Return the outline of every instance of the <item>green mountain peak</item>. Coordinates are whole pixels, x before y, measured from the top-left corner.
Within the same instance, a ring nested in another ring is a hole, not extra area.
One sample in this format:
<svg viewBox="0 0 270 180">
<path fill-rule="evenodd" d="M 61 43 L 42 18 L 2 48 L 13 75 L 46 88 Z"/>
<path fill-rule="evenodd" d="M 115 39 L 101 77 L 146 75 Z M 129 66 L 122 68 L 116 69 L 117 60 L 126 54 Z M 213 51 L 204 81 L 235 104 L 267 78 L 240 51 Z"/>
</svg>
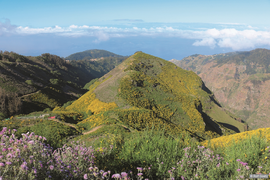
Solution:
<svg viewBox="0 0 270 180">
<path fill-rule="evenodd" d="M 201 78 L 193 72 L 181 69 L 172 63 L 157 57 L 141 52 L 137 52 L 128 58 L 112 70 L 96 81 L 89 87 L 89 91 L 65 109 L 68 111 L 76 111 L 89 114 L 88 118 L 77 124 L 88 130 L 100 125 L 115 123 L 120 123 L 135 130 L 142 130 L 153 125 L 156 129 L 159 125 L 165 127 L 165 131 L 173 136 L 184 132 L 200 141 L 206 139 L 222 135 L 231 134 L 239 131 L 235 126 L 231 125 L 231 129 L 225 127 L 230 122 L 224 123 L 219 123 L 218 120 L 211 118 L 207 113 L 214 107 L 220 106 L 215 100 L 211 91 L 206 88 Z"/>
</svg>

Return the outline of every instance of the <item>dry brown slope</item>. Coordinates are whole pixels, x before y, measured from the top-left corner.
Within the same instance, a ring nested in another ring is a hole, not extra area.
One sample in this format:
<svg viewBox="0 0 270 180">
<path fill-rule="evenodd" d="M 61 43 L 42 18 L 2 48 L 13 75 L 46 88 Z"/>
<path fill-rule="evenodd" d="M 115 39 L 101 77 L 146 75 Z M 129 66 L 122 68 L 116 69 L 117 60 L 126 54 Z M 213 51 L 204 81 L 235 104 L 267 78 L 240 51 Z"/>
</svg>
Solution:
<svg viewBox="0 0 270 180">
<path fill-rule="evenodd" d="M 219 63 L 218 61 L 221 56 L 226 56 L 226 54 L 208 56 L 200 55 L 188 57 L 178 62 L 174 60 L 172 62 L 185 69 L 191 70 L 197 73 L 205 83 L 208 88 L 213 92 L 220 103 L 227 109 L 246 121 L 251 128 L 255 129 L 263 127 L 270 127 L 270 119 L 269 121 L 270 113 L 269 109 L 270 107 L 270 73 L 263 71 L 266 68 L 258 62 L 260 57 L 251 59 L 249 64 L 245 63 L 245 58 L 249 58 L 253 54 L 259 50 L 255 50 L 250 52 L 249 56 L 231 56 L 233 60 L 223 63 Z M 264 61 L 270 61 L 269 51 L 270 50 L 265 50 L 268 54 L 263 58 L 269 58 Z M 253 74 L 247 72 L 248 67 L 255 72 Z M 232 61 L 236 58 L 241 59 L 242 63 L 238 63 L 238 61 Z"/>
</svg>

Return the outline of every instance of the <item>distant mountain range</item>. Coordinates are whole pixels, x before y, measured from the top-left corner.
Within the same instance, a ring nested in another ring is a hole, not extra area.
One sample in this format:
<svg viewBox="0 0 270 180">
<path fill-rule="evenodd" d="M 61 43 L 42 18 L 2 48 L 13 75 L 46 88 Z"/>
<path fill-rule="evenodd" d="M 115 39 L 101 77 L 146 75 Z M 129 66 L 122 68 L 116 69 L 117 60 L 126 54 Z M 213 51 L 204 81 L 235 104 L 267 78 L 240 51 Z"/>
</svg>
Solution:
<svg viewBox="0 0 270 180">
<path fill-rule="evenodd" d="M 247 122 L 252 129 L 256 129 L 262 127 L 270 127 L 270 119 L 269 121 L 270 113 L 269 109 L 270 107 L 270 65 L 270 50 L 264 49 L 256 49 L 251 51 L 227 53 L 212 55 L 198 55 L 198 54 L 187 57 L 181 60 L 170 60 L 175 64 L 184 69 L 193 71 L 200 76 L 207 86 L 215 95 L 217 99 L 226 109 L 235 114 Z"/>
<path fill-rule="evenodd" d="M 118 58 L 122 58 L 125 56 L 118 55 L 111 52 L 105 50 L 93 49 L 92 50 L 88 50 L 81 52 L 75 53 L 70 55 L 65 58 L 67 60 L 85 60 L 98 59 L 108 57 Z"/>
</svg>

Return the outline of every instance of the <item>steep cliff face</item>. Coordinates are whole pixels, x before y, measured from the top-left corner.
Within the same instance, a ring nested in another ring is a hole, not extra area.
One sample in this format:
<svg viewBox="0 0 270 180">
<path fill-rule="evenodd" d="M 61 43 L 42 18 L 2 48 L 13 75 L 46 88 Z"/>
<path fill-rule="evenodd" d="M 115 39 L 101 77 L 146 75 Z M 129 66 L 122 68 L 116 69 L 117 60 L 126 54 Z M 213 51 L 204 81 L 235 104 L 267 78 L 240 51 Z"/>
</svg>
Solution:
<svg viewBox="0 0 270 180">
<path fill-rule="evenodd" d="M 191 70 L 199 75 L 205 83 L 208 88 L 212 91 L 219 102 L 227 109 L 241 118 L 245 120 L 252 129 L 256 129 L 262 127 L 270 127 L 270 122 L 269 117 L 270 113 L 269 109 L 270 105 L 270 73 L 269 69 L 270 57 L 270 50 L 262 49 L 257 49 L 249 52 L 239 52 L 215 55 L 211 56 L 197 55 L 190 56 L 180 61 L 173 60 L 172 62 L 184 69 Z"/>
</svg>

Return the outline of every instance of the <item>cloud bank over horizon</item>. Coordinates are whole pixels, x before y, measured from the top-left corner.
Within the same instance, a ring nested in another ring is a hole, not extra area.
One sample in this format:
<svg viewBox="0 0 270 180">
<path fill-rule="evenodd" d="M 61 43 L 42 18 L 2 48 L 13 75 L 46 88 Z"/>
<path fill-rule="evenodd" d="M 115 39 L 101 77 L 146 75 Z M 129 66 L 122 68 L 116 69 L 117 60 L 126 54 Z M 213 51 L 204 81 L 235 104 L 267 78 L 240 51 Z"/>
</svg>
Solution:
<svg viewBox="0 0 270 180">
<path fill-rule="evenodd" d="M 119 52 L 130 52 L 129 48 L 135 50 L 149 50 L 149 52 L 155 52 L 159 54 L 165 49 L 179 55 L 179 49 L 186 49 L 184 53 L 180 56 L 192 55 L 187 52 L 194 53 L 208 52 L 213 53 L 220 52 L 222 49 L 227 51 L 235 51 L 251 49 L 262 47 L 270 47 L 270 29 L 254 27 L 248 25 L 237 23 L 215 23 L 211 24 L 187 23 L 146 23 L 141 20 L 134 20 L 124 19 L 118 20 L 120 24 L 114 23 L 103 25 L 77 25 L 73 24 L 66 27 L 62 27 L 57 25 L 50 27 L 39 27 L 19 26 L 11 24 L 10 20 L 6 19 L 0 23 L 0 48 L 16 50 L 16 48 L 25 52 L 41 52 L 41 50 L 55 52 L 66 51 L 66 55 L 68 50 L 63 49 L 72 49 L 73 53 L 75 49 L 82 50 L 86 50 L 94 47 L 114 49 Z M 124 44 L 129 44 L 125 47 L 121 46 Z M 183 42 L 188 43 L 188 45 L 184 45 Z M 122 51 L 123 47 L 126 51 Z"/>
<path fill-rule="evenodd" d="M 254 48 L 258 46 L 270 46 L 270 31 L 264 30 L 266 31 L 251 29 L 252 27 L 248 25 L 246 30 L 238 30 L 235 28 L 225 28 L 221 29 L 213 28 L 206 29 L 204 28 L 196 30 L 180 29 L 174 28 L 170 26 L 156 27 L 144 28 L 146 27 L 124 27 L 102 26 L 92 26 L 84 25 L 80 26 L 76 25 L 71 25 L 68 27 L 61 27 L 57 25 L 53 27 L 32 28 L 27 26 L 25 27 L 20 26 L 12 25 L 7 18 L 4 23 L 0 22 L 0 36 L 25 35 L 50 34 L 75 38 L 84 36 L 87 37 L 93 37 L 96 39 L 92 42 L 98 43 L 103 41 L 107 41 L 112 38 L 120 38 L 136 36 L 163 37 L 174 37 L 186 39 L 192 39 L 195 41 L 192 46 L 206 46 L 211 48 L 220 47 L 230 48 L 233 50 L 240 50 L 248 48 Z M 239 25 L 234 23 L 233 25 Z"/>
</svg>

